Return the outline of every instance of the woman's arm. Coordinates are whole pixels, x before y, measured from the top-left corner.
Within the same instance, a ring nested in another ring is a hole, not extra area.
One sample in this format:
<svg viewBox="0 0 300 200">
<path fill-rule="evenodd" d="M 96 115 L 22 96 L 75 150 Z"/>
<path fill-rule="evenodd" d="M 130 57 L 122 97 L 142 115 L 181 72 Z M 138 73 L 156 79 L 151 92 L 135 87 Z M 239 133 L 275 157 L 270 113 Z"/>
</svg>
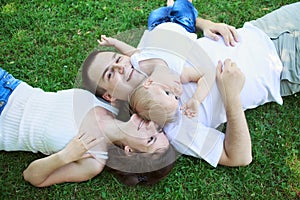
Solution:
<svg viewBox="0 0 300 200">
<path fill-rule="evenodd" d="M 36 160 L 31 163 L 23 173 L 24 179 L 29 182 L 33 185 L 37 187 L 43 187 L 48 186 L 59 183 L 68 182 L 78 182 L 87 180 L 93 177 L 102 171 L 103 167 L 105 166 L 105 162 L 102 163 L 94 158 L 89 154 L 85 154 L 87 150 L 98 144 L 98 140 L 94 138 L 90 137 L 85 134 L 79 134 L 73 138 L 69 144 L 62 150 L 58 152 L 47 157 Z"/>
<path fill-rule="evenodd" d="M 104 36 L 106 35 L 101 35 L 101 40 L 97 40 L 100 45 L 105 46 L 113 46 L 121 53 L 125 55 L 130 56 L 137 50 L 136 48 L 117 39 L 109 37 Z"/>
<path fill-rule="evenodd" d="M 205 36 L 212 39 L 216 41 L 219 40 L 219 35 L 221 35 L 223 37 L 224 41 L 227 46 L 232 45 L 230 46 L 235 46 L 235 43 L 239 41 L 237 32 L 235 28 L 235 27 L 228 25 L 224 23 L 216 23 L 209 20 L 206 20 L 198 17 L 196 20 L 196 28 L 202 30 L 204 35 Z"/>
</svg>

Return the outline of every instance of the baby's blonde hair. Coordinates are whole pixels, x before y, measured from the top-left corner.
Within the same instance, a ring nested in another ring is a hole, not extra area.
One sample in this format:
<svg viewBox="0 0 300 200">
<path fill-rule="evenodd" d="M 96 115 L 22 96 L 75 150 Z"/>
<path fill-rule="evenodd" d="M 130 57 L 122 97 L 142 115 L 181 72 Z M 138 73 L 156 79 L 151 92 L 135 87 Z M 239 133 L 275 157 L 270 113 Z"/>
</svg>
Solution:
<svg viewBox="0 0 300 200">
<path fill-rule="evenodd" d="M 136 113 L 142 118 L 146 120 L 155 122 L 157 124 L 161 127 L 175 120 L 176 115 L 176 111 L 168 109 L 164 107 L 157 102 L 157 99 L 153 98 L 153 97 L 149 91 L 144 87 L 142 82 L 142 84 L 137 87 L 131 94 L 129 98 L 130 107 L 133 112 Z"/>
</svg>

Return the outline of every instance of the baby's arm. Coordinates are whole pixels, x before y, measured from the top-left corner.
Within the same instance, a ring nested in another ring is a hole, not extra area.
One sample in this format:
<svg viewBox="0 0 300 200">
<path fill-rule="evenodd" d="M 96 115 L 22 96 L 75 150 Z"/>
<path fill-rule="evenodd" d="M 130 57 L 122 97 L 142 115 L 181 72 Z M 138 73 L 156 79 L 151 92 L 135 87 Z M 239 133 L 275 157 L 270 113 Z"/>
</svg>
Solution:
<svg viewBox="0 0 300 200">
<path fill-rule="evenodd" d="M 117 49 L 117 50 L 123 54 L 128 55 L 126 56 L 130 56 L 137 50 L 136 48 L 117 39 L 110 37 L 106 37 L 105 35 L 101 35 L 101 40 L 97 40 L 100 45 L 105 46 L 112 46 Z"/>
<path fill-rule="evenodd" d="M 88 136 L 84 134 L 79 134 L 72 139 L 68 145 L 62 150 L 58 152 L 47 157 L 36 160 L 31 163 L 23 173 L 24 179 L 29 182 L 33 185 L 37 187 L 44 187 L 59 183 L 68 182 L 78 182 L 85 181 L 93 177 L 102 171 L 103 167 L 105 166 L 104 162 L 101 163 L 90 155 L 91 154 L 86 154 L 86 151 L 94 146 L 98 143 L 98 140 Z"/>
<path fill-rule="evenodd" d="M 183 110 L 183 114 L 184 114 L 188 117 L 195 117 L 198 113 L 199 106 L 208 94 L 211 88 L 211 83 L 212 79 L 215 79 L 215 73 L 212 73 L 208 72 L 204 74 L 200 72 L 201 71 L 197 68 L 191 67 L 184 67 L 181 76 L 181 81 L 182 83 L 193 82 L 197 82 L 197 87 L 195 92 L 190 100 L 183 106 L 180 108 Z"/>
</svg>

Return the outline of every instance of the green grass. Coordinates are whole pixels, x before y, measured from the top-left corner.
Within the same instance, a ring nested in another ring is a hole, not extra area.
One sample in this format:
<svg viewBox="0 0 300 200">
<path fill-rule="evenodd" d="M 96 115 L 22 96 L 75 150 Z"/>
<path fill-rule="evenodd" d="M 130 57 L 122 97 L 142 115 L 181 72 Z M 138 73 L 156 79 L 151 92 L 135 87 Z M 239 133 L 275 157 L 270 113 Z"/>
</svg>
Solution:
<svg viewBox="0 0 300 200">
<path fill-rule="evenodd" d="M 0 199 L 7 199 L 296 199 L 300 197 L 300 159 L 299 155 L 300 143 L 299 107 L 300 97 L 299 93 L 284 99 L 284 106 L 271 103 L 246 112 L 253 143 L 253 163 L 247 167 L 235 168 L 222 167 L 212 168 L 206 162 L 190 157 L 182 156 L 169 176 L 160 183 L 152 187 L 127 187 L 119 183 L 111 174 L 104 172 L 89 181 L 81 183 L 67 183 L 44 188 L 35 188 L 23 180 L 22 172 L 32 160 L 42 157 L 42 155 L 22 152 L 0 152 Z M 80 66 L 87 54 L 97 46 L 96 39 L 102 34 L 112 36 L 134 28 L 144 27 L 147 21 L 147 17 L 150 11 L 165 4 L 165 0 L 129 0 L 73 1 L 69 0 L 63 1 L 56 0 L 46 1 L 24 1 L 0 0 L 0 66 L 12 73 L 17 77 L 36 87 L 40 87 L 47 91 L 54 91 L 73 87 Z M 239 27 L 246 21 L 259 17 L 285 4 L 296 2 L 291 0 L 264 0 L 206 1 L 194 0 L 194 4 L 202 17 L 219 22 L 224 22 Z"/>
</svg>

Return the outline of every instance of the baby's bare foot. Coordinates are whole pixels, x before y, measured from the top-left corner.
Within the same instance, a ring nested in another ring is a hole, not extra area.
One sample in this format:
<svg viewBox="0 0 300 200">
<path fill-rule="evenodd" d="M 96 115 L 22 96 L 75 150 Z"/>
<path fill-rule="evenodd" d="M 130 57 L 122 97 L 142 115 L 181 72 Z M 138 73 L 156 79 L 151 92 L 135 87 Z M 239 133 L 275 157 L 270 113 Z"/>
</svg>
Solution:
<svg viewBox="0 0 300 200">
<path fill-rule="evenodd" d="M 167 6 L 173 6 L 174 2 L 174 0 L 167 0 Z"/>
</svg>

